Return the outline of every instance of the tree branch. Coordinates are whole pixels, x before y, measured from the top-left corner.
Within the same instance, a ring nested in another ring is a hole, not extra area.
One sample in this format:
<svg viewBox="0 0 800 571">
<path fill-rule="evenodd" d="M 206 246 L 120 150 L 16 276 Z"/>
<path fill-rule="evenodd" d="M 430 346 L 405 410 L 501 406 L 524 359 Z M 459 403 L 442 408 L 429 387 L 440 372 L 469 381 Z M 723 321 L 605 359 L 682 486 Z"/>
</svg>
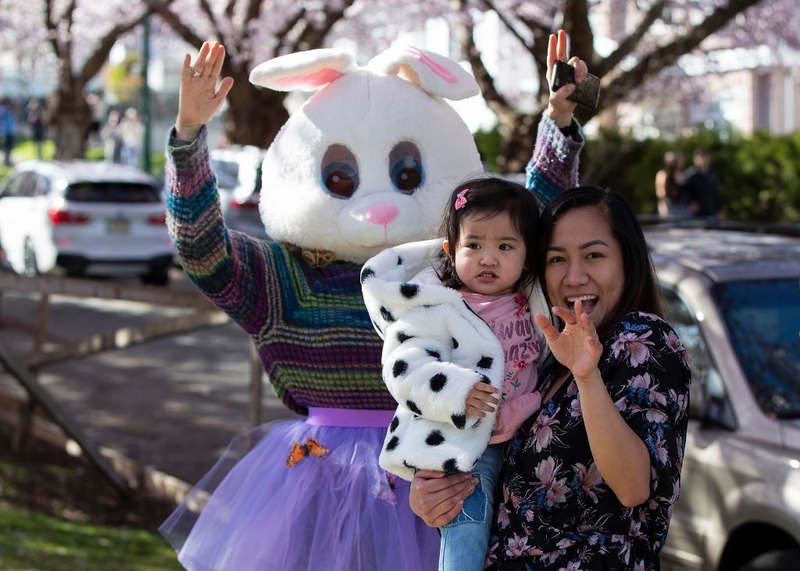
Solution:
<svg viewBox="0 0 800 571">
<path fill-rule="evenodd" d="M 489 107 L 495 114 L 501 122 L 506 123 L 509 117 L 516 113 L 505 97 L 497 89 L 493 79 L 484 65 L 474 41 L 474 27 L 472 19 L 466 16 L 461 27 L 461 40 L 462 50 L 471 67 L 474 77 L 480 88 L 483 97 Z M 459 9 L 463 14 L 468 9 L 467 0 L 459 0 Z"/>
<path fill-rule="evenodd" d="M 199 0 L 199 3 L 203 12 L 204 12 L 210 23 L 215 35 L 221 43 L 225 44 L 227 39 L 222 33 L 217 21 L 219 17 L 218 15 L 214 14 L 213 10 L 207 0 Z"/>
<path fill-rule="evenodd" d="M 119 37 L 134 28 L 141 23 L 143 12 L 126 23 L 118 24 L 101 39 L 97 48 L 85 63 L 79 77 L 79 80 L 83 86 L 93 77 L 98 73 L 106 61 L 111 50 Z"/>
<path fill-rule="evenodd" d="M 224 14 L 226 18 L 231 19 L 235 11 L 236 4 L 236 0 L 228 0 L 228 1 L 225 7 Z"/>
<path fill-rule="evenodd" d="M 676 39 L 672 42 L 656 49 L 639 61 L 633 68 L 617 77 L 601 91 L 600 102 L 595 114 L 601 110 L 623 99 L 633 87 L 639 86 L 645 81 L 663 69 L 676 63 L 679 57 L 690 52 L 698 46 L 701 42 L 727 24 L 734 16 L 758 3 L 761 0 L 730 0 L 727 6 L 719 8 L 701 23 L 693 27 L 689 33 Z"/>
<path fill-rule="evenodd" d="M 659 0 L 648 12 L 634 31 L 607 57 L 603 59 L 596 65 L 594 70 L 589 70 L 601 78 L 613 69 L 626 57 L 633 51 L 645 35 L 653 23 L 660 18 L 666 5 L 666 0 Z"/>
<path fill-rule="evenodd" d="M 199 49 L 205 39 L 197 35 L 194 31 L 184 24 L 176 14 L 169 10 L 170 0 L 165 1 L 159 0 L 145 0 L 146 4 L 153 12 L 157 14 L 185 41 L 189 44 Z"/>
<path fill-rule="evenodd" d="M 316 28 L 306 19 L 306 24 L 296 40 L 293 44 L 292 51 L 301 51 L 318 48 L 322 46 L 325 38 L 335 24 L 343 18 L 345 10 L 353 4 L 354 0 L 345 0 L 342 5 L 341 9 L 332 9 L 328 7 L 324 10 L 325 20 L 320 28 Z"/>
<path fill-rule="evenodd" d="M 291 30 L 300 22 L 305 15 L 306 11 L 302 5 L 293 18 L 289 18 L 281 29 L 277 31 L 274 36 L 276 43 L 275 56 L 280 55 L 281 49 L 285 44 L 286 39 Z"/>
</svg>

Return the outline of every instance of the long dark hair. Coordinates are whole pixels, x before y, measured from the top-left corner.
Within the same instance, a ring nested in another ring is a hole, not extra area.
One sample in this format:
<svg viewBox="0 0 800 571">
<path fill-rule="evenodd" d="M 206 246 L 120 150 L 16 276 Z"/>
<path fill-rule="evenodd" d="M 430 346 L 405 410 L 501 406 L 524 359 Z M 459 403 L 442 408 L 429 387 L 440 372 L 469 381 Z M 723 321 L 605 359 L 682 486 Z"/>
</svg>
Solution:
<svg viewBox="0 0 800 571">
<path fill-rule="evenodd" d="M 680 199 L 681 187 L 678 181 L 683 162 L 683 158 L 678 152 L 672 151 L 668 151 L 664 156 L 664 170 L 666 175 L 664 184 L 667 197 L 674 201 Z"/>
<path fill-rule="evenodd" d="M 520 184 L 489 175 L 485 175 L 464 181 L 453 190 L 448 200 L 437 236 L 446 238 L 450 245 L 453 257 L 442 252 L 443 264 L 439 271 L 439 277 L 447 287 L 458 289 L 462 284 L 456 273 L 453 261 L 456 246 L 459 242 L 462 221 L 464 217 L 476 215 L 480 218 L 489 218 L 502 213 L 508 214 L 516 231 L 522 236 L 526 249 L 526 267 L 515 286 L 515 291 L 523 291 L 534 284 L 536 273 L 536 250 L 535 243 L 537 235 L 539 215 L 537 203 L 533 193 Z M 456 201 L 464 190 L 466 202 L 460 208 L 456 209 Z"/>
<path fill-rule="evenodd" d="M 624 277 L 622 294 L 616 305 L 597 327 L 599 337 L 604 340 L 612 326 L 632 311 L 642 311 L 663 317 L 663 302 L 655 271 L 641 226 L 631 206 L 622 196 L 607 189 L 590 186 L 580 186 L 562 192 L 545 207 L 540 218 L 536 268 L 540 282 L 545 285 L 545 273 L 547 254 L 555 223 L 567 212 L 580 208 L 593 207 L 601 211 L 608 222 L 611 233 L 622 249 Z M 544 286 L 548 304 L 552 303 Z"/>
</svg>

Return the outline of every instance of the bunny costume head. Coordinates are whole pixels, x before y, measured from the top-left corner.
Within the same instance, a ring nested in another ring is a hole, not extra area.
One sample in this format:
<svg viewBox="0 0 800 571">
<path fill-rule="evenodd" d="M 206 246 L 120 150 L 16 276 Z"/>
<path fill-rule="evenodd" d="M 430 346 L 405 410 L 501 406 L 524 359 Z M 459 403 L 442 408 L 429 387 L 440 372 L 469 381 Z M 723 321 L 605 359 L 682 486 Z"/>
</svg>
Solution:
<svg viewBox="0 0 800 571">
<path fill-rule="evenodd" d="M 317 92 L 285 123 L 264 158 L 260 213 L 266 229 L 272 239 L 308 249 L 332 251 L 339 260 L 361 263 L 386 247 L 433 236 L 447 195 L 460 180 L 483 170 L 472 136 L 463 121 L 443 99 L 460 100 L 480 93 L 472 76 L 448 58 L 411 47 L 390 49 L 373 59 L 365 68 L 357 66 L 350 55 L 338 50 L 315 50 L 278 57 L 256 67 L 249 78 L 254 84 L 281 91 L 300 90 Z"/>
</svg>

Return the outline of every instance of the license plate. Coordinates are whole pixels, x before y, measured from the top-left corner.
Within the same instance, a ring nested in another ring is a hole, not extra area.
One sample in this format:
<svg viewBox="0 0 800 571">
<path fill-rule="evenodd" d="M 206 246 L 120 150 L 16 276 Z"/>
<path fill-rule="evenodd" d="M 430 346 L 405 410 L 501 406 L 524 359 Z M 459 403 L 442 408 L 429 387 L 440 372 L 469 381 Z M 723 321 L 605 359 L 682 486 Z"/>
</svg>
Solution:
<svg viewBox="0 0 800 571">
<path fill-rule="evenodd" d="M 129 221 L 126 219 L 113 219 L 108 221 L 107 226 L 107 231 L 114 233 L 127 233 L 129 230 Z"/>
</svg>

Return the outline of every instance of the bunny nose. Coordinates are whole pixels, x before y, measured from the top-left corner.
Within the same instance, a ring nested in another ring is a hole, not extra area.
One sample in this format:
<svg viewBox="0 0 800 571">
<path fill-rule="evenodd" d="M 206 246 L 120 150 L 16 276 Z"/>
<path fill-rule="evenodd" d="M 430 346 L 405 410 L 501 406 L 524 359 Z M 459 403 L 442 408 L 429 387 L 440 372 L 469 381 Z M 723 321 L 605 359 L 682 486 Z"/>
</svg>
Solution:
<svg viewBox="0 0 800 571">
<path fill-rule="evenodd" d="M 366 212 L 365 216 L 367 220 L 377 225 L 386 226 L 398 217 L 399 211 L 395 205 L 387 203 L 372 205 Z"/>
</svg>

